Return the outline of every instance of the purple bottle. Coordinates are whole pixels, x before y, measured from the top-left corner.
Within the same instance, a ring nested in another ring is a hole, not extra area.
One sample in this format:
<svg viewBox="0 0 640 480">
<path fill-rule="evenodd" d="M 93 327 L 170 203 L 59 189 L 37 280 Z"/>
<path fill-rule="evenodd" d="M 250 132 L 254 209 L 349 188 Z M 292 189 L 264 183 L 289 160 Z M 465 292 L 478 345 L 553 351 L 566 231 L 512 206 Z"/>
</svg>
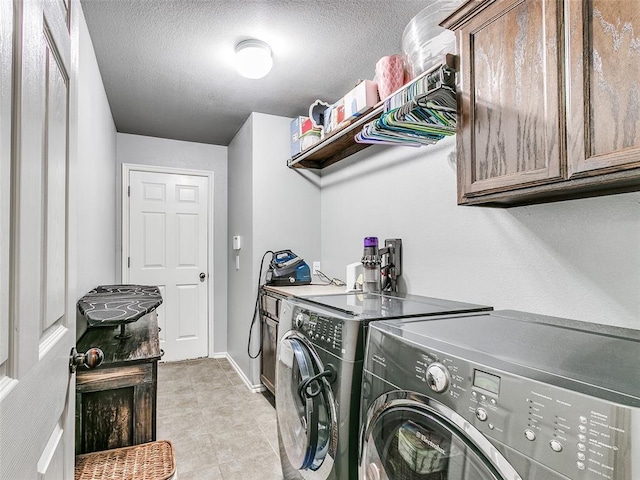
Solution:
<svg viewBox="0 0 640 480">
<path fill-rule="evenodd" d="M 378 237 L 364 237 L 364 248 L 362 260 L 364 275 L 363 291 L 366 293 L 369 292 L 380 292 L 380 269 L 381 259 L 378 250 Z"/>
</svg>

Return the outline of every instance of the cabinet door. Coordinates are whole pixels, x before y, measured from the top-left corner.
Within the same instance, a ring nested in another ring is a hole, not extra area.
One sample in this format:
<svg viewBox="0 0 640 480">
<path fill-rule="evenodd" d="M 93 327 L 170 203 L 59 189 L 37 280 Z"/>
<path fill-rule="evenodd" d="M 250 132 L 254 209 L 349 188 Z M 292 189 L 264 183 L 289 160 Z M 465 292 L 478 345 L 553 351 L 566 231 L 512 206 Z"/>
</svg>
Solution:
<svg viewBox="0 0 640 480">
<path fill-rule="evenodd" d="M 262 343 L 261 366 L 261 379 L 263 383 L 271 393 L 275 395 L 277 348 L 278 326 L 278 322 L 271 319 L 266 316 L 262 316 Z"/>
<path fill-rule="evenodd" d="M 569 176 L 577 176 L 606 173 L 640 167 L 640 4 L 635 0 L 567 0 L 568 42 L 569 71 L 567 135 Z"/>
<path fill-rule="evenodd" d="M 564 126 L 560 119 L 564 117 L 563 103 L 562 70 L 563 41 L 561 25 L 562 10 L 558 0 L 497 0 L 471 3 L 475 10 L 455 25 L 446 25 L 457 31 L 460 54 L 460 68 L 462 80 L 460 101 L 461 119 L 458 132 L 458 202 L 465 203 L 467 198 L 483 194 L 504 192 L 518 188 L 553 182 L 563 178 L 562 144 Z"/>
<path fill-rule="evenodd" d="M 76 454 L 88 453 L 97 451 L 134 445 L 154 441 L 156 434 L 156 417 L 157 362 L 127 366 L 101 367 L 92 371 L 78 373 L 76 388 Z"/>
</svg>

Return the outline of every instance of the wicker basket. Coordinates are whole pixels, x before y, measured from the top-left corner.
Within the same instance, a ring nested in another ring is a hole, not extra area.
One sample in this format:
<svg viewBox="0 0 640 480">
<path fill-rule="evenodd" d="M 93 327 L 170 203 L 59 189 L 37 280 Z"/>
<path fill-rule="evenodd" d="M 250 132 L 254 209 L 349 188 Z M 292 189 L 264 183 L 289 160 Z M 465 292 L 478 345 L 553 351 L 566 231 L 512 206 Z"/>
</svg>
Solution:
<svg viewBox="0 0 640 480">
<path fill-rule="evenodd" d="M 167 480 L 173 477 L 176 469 L 172 444 L 168 441 L 162 440 L 133 446 L 90 453 L 76 456 L 75 467 L 75 480 Z"/>
</svg>

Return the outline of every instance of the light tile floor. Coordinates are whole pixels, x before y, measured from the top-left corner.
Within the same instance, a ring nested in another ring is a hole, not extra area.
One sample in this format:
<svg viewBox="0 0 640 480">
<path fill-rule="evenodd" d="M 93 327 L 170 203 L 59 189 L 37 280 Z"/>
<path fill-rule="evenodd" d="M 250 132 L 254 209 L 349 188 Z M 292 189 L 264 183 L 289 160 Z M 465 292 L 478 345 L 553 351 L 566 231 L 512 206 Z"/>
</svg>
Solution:
<svg viewBox="0 0 640 480">
<path fill-rule="evenodd" d="M 278 451 L 275 410 L 266 396 L 259 393 L 251 393 L 226 359 L 199 359 L 180 362 L 161 363 L 158 368 L 157 440 L 166 439 L 173 443 L 179 480 L 282 480 Z"/>
</svg>

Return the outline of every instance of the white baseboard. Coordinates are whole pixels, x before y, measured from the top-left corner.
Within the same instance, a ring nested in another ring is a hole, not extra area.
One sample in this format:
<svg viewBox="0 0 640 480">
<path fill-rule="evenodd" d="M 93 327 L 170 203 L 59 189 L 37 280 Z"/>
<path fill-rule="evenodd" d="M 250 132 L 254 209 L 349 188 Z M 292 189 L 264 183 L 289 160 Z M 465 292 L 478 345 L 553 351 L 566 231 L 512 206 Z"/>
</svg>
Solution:
<svg viewBox="0 0 640 480">
<path fill-rule="evenodd" d="M 227 359 L 237 373 L 252 393 L 258 393 L 262 392 L 266 390 L 265 386 L 261 384 L 255 385 L 251 383 L 251 382 L 237 364 L 227 352 L 222 353 L 213 353 L 212 358 L 222 359 L 223 358 Z"/>
</svg>

